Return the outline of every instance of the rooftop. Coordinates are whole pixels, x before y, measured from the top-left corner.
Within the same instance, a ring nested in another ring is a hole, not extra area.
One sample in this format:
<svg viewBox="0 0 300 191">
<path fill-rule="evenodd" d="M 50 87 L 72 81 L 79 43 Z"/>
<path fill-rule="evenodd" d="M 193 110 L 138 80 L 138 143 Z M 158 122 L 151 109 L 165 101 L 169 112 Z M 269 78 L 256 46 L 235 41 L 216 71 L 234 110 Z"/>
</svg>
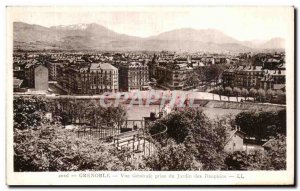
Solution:
<svg viewBox="0 0 300 191">
<path fill-rule="evenodd" d="M 140 67 L 144 66 L 142 63 L 138 62 L 130 62 L 128 66 L 131 67 Z"/>
<path fill-rule="evenodd" d="M 117 68 L 108 63 L 92 63 L 90 67 L 90 70 L 117 70 Z"/>
</svg>

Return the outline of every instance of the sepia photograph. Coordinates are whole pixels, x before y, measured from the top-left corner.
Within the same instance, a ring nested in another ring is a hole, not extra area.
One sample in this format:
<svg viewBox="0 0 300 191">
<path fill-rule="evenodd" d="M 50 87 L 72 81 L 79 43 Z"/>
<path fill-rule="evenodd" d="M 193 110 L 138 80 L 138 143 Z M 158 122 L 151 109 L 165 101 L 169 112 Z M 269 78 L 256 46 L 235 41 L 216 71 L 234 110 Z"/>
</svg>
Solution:
<svg viewBox="0 0 300 191">
<path fill-rule="evenodd" d="M 294 61 L 294 7 L 288 7 L 128 7 L 53 7 L 8 6 L 6 10 L 7 40 L 7 115 L 6 144 L 7 185 L 74 185 L 79 184 L 102 185 L 294 185 Z"/>
</svg>

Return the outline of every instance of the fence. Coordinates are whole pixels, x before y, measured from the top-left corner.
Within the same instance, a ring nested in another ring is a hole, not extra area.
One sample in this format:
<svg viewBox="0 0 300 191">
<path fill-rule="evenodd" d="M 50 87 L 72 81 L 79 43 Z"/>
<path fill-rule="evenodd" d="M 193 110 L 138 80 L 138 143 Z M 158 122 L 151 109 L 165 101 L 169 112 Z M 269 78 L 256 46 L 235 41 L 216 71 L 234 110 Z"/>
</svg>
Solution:
<svg viewBox="0 0 300 191">
<path fill-rule="evenodd" d="M 139 130 L 140 129 L 145 129 L 145 122 L 142 120 L 126 120 L 123 124 L 119 126 L 115 125 L 112 123 L 100 124 L 96 124 L 96 126 L 92 126 L 88 124 L 81 124 L 81 128 L 77 131 L 77 134 L 78 138 L 88 138 L 105 139 L 118 135 L 122 133 Z"/>
<path fill-rule="evenodd" d="M 126 120 L 122 127 L 116 127 L 112 124 L 104 124 L 100 125 L 96 128 L 88 125 L 83 125 L 81 129 L 77 131 L 78 137 L 83 138 L 88 138 L 93 139 L 91 138 L 104 139 L 102 140 L 108 139 L 111 145 L 112 145 L 118 149 L 121 149 L 125 147 L 129 148 L 132 152 L 132 156 L 128 160 L 132 161 L 133 160 L 137 160 L 142 156 L 148 156 L 154 153 L 157 149 L 157 142 L 162 142 L 165 138 L 165 134 L 167 130 L 167 126 L 161 123 L 155 121 L 150 123 L 145 124 L 145 120 Z M 156 131 L 151 131 L 151 128 L 155 126 L 156 124 Z M 157 128 L 157 125 L 159 125 L 159 128 Z"/>
<path fill-rule="evenodd" d="M 90 138 L 90 139 L 94 138 L 101 139 L 105 139 L 108 137 L 113 136 L 120 133 L 120 128 L 116 127 L 115 128 L 113 124 L 100 124 L 96 127 L 88 125 L 82 125 L 81 127 L 77 132 L 78 139 L 79 138 Z"/>
</svg>

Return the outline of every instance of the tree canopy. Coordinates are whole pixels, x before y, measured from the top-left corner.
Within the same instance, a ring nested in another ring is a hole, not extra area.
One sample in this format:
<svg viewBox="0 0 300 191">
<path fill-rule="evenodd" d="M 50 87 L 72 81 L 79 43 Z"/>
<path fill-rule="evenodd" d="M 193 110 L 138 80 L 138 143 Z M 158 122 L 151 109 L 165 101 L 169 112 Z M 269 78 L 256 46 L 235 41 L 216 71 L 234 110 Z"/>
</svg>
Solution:
<svg viewBox="0 0 300 191">
<path fill-rule="evenodd" d="M 18 172 L 29 171 L 69 171 L 100 170 L 131 170 L 134 168 L 124 157 L 131 155 L 127 150 L 117 150 L 114 148 L 100 143 L 96 144 L 91 140 L 77 138 L 76 133 L 72 131 L 59 128 L 52 125 L 50 126 L 45 126 L 41 127 L 37 130 L 33 130 L 29 129 L 25 130 L 20 130 L 16 129 L 14 136 L 14 170 Z"/>
<path fill-rule="evenodd" d="M 224 162 L 224 154 L 223 147 L 225 142 L 227 138 L 227 133 L 225 124 L 215 123 L 210 120 L 203 112 L 200 108 L 187 108 L 186 110 L 173 112 L 168 115 L 164 118 L 159 121 L 164 124 L 168 127 L 166 135 L 166 139 L 170 139 L 174 140 L 178 144 L 182 144 L 193 154 L 195 158 L 199 163 L 203 164 L 202 168 L 205 170 L 214 170 L 223 168 Z M 162 146 L 167 146 L 165 142 L 161 142 Z"/>
</svg>

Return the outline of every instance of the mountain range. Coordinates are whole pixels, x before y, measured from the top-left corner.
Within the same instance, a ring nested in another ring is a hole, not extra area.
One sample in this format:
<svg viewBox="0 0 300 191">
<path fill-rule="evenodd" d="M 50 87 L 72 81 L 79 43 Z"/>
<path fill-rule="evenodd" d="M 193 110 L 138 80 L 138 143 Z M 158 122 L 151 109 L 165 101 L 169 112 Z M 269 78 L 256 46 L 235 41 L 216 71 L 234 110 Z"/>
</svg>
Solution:
<svg viewBox="0 0 300 191">
<path fill-rule="evenodd" d="M 41 49 L 84 50 L 129 51 L 161 51 L 161 50 L 176 51 L 199 52 L 197 51 L 220 52 L 228 51 L 237 52 L 246 52 L 264 49 L 284 49 L 285 41 L 281 38 L 274 38 L 264 41 L 239 41 L 229 36 L 218 30 L 212 29 L 206 29 L 198 30 L 190 28 L 185 28 L 173 30 L 161 33 L 157 35 L 144 38 L 117 33 L 101 25 L 94 23 L 89 24 L 67 25 L 61 25 L 48 27 L 20 22 L 14 22 L 13 29 L 13 34 L 14 48 L 23 49 L 33 49 L 37 50 Z"/>
</svg>

